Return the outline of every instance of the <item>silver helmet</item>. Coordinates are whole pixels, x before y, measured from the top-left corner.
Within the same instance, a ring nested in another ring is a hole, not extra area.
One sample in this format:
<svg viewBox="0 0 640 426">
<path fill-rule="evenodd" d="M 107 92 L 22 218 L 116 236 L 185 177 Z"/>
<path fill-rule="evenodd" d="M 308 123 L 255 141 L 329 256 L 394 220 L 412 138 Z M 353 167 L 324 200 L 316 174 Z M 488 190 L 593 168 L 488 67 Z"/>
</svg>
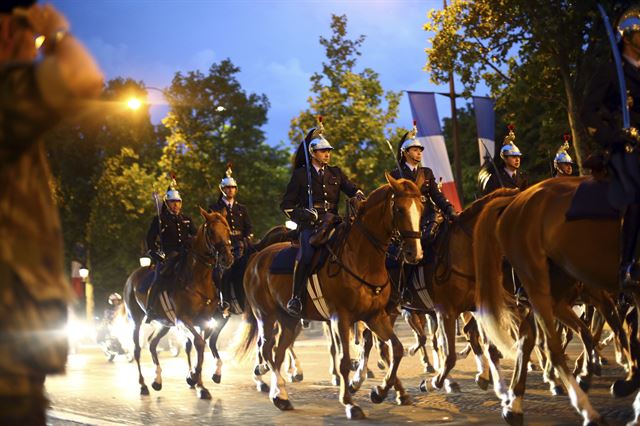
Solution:
<svg viewBox="0 0 640 426">
<path fill-rule="evenodd" d="M 410 148 L 414 147 L 418 147 L 422 150 L 424 150 L 424 147 L 418 139 L 416 139 L 417 134 L 417 130 L 416 121 L 414 121 L 412 130 L 404 136 L 404 140 L 400 148 L 402 152 L 407 152 Z"/>
<path fill-rule="evenodd" d="M 617 30 L 620 37 L 630 36 L 634 32 L 640 31 L 640 7 L 632 7 L 623 13 L 618 22 L 617 26 Z"/>
<path fill-rule="evenodd" d="M 555 155 L 553 163 L 555 168 L 557 169 L 559 164 L 564 163 L 573 164 L 573 160 L 567 152 L 570 147 L 569 142 L 570 136 L 566 133 L 563 138 L 565 140 Z"/>
<path fill-rule="evenodd" d="M 312 140 L 309 143 L 309 152 L 312 153 L 317 150 L 332 150 L 334 149 L 331 145 L 328 140 L 324 138 L 324 127 L 322 122 L 322 118 L 320 115 L 318 118 L 318 125 L 311 135 Z"/>
<path fill-rule="evenodd" d="M 232 163 L 228 163 L 224 178 L 220 181 L 219 187 L 220 191 L 224 193 L 223 189 L 226 187 L 238 187 L 236 180 L 232 177 Z"/>
<path fill-rule="evenodd" d="M 180 194 L 177 189 L 177 183 L 175 177 L 175 175 L 172 175 L 172 179 L 170 183 L 166 193 L 164 197 L 164 201 L 182 201 Z"/>
<path fill-rule="evenodd" d="M 520 149 L 514 144 L 515 138 L 514 128 L 513 124 L 508 126 L 509 133 L 505 136 L 502 147 L 500 150 L 500 156 L 503 160 L 509 156 L 522 156 Z"/>
</svg>

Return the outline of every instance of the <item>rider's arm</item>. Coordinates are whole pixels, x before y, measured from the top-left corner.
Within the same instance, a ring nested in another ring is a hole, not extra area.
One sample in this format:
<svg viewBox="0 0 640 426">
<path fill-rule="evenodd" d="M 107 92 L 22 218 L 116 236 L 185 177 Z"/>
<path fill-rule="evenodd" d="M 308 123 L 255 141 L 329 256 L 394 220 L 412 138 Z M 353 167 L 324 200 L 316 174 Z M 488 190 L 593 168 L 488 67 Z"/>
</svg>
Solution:
<svg viewBox="0 0 640 426">
<path fill-rule="evenodd" d="M 243 237 L 246 238 L 250 238 L 252 234 L 252 225 L 249 214 L 248 213 L 248 209 L 244 206 L 242 206 L 242 212 L 244 219 Z"/>
<path fill-rule="evenodd" d="M 620 129 L 622 128 L 620 98 L 619 91 L 617 87 L 617 77 L 613 75 L 614 70 L 614 66 L 611 61 L 607 61 L 598 69 L 589 82 L 585 91 L 586 95 L 581 115 L 588 132 L 601 146 L 605 147 L 616 144 L 622 143 Z"/>
<path fill-rule="evenodd" d="M 359 192 L 363 194 L 354 183 L 352 183 L 340 169 L 337 169 L 340 176 L 340 187 L 342 191 L 349 197 L 353 197 Z"/>
<path fill-rule="evenodd" d="M 159 223 L 158 216 L 155 216 L 151 223 L 151 224 L 148 230 L 146 238 L 147 248 L 150 251 L 157 251 L 159 247 L 158 246 L 159 227 Z"/>
<path fill-rule="evenodd" d="M 286 191 L 281 202 L 280 207 L 287 217 L 291 218 L 291 215 L 295 208 L 299 208 L 300 192 L 307 189 L 302 187 L 300 180 L 300 174 L 299 170 L 302 170 L 304 173 L 304 169 L 296 169 L 293 173 L 291 178 L 287 186 Z"/>
</svg>

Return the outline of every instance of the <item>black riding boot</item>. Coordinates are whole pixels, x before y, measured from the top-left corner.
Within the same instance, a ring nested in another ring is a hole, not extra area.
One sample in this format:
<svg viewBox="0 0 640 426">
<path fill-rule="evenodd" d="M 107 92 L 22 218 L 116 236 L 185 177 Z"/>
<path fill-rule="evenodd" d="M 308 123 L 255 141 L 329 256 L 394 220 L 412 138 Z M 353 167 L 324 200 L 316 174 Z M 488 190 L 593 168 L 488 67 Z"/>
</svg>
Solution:
<svg viewBox="0 0 640 426">
<path fill-rule="evenodd" d="M 621 230 L 621 254 L 620 285 L 622 291 L 640 285 L 640 239 L 638 234 L 640 233 L 640 204 L 636 203 L 628 206 L 624 215 Z"/>
<path fill-rule="evenodd" d="M 303 262 L 296 261 L 294 268 L 294 274 L 292 296 L 287 305 L 287 310 L 291 316 L 300 317 L 302 312 L 302 302 L 307 279 L 308 278 L 309 266 Z"/>
<path fill-rule="evenodd" d="M 146 323 L 150 323 L 152 319 L 153 319 L 158 315 L 154 307 L 156 304 L 158 296 L 161 292 L 161 285 L 160 283 L 161 279 L 159 275 L 151 286 L 147 297 L 146 308 Z"/>
</svg>

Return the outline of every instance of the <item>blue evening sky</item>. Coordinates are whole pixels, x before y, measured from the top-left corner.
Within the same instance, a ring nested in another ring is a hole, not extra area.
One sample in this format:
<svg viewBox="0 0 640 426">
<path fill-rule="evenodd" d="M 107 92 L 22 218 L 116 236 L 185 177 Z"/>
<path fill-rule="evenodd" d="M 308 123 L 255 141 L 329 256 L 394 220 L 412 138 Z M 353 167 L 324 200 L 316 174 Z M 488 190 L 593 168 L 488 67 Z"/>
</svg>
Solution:
<svg viewBox="0 0 640 426">
<path fill-rule="evenodd" d="M 97 59 L 108 79 L 120 76 L 144 81 L 146 85 L 163 88 L 168 86 L 175 72 L 199 69 L 205 72 L 212 63 L 228 57 L 242 69 L 238 77 L 244 91 L 266 94 L 271 104 L 265 129 L 268 143 L 273 145 L 286 141 L 290 120 L 306 107 L 312 73 L 321 70 L 325 52 L 318 40 L 320 35 L 329 36 L 331 13 L 347 14 L 350 39 L 364 33 L 366 38 L 356 70 L 369 67 L 378 72 L 385 90 L 448 91 L 448 86 L 437 86 L 429 82 L 429 75 L 422 70 L 426 60 L 425 50 L 429 34 L 422 29 L 430 9 L 442 7 L 442 1 L 378 0 L 329 1 L 301 0 L 199 0 L 53 0 L 53 4 L 68 17 L 75 35 L 86 43 Z M 406 128 L 411 127 L 411 116 L 406 95 L 402 99 L 397 125 Z M 440 117 L 450 116 L 450 107 L 448 98 L 437 96 Z M 160 105 L 151 107 L 152 118 L 157 124 L 168 110 Z M 149 95 L 152 103 L 162 103 L 161 94 L 152 91 Z"/>
</svg>

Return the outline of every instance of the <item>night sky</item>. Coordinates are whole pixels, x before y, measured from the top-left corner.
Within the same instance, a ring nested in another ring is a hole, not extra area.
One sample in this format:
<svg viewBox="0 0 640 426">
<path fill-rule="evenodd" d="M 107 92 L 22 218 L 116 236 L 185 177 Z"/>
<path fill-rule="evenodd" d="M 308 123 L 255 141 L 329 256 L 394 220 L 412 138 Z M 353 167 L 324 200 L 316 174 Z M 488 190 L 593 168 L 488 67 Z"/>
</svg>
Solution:
<svg viewBox="0 0 640 426">
<path fill-rule="evenodd" d="M 349 19 L 348 31 L 352 39 L 361 34 L 367 35 L 356 71 L 366 66 L 378 72 L 385 90 L 403 90 L 448 91 L 448 86 L 436 86 L 430 83 L 428 74 L 423 71 L 428 34 L 421 28 L 427 19 L 428 10 L 442 7 L 442 1 L 339 1 L 279 0 L 251 1 L 93 0 L 57 0 L 52 2 L 68 17 L 73 33 L 86 44 L 96 57 L 108 79 L 120 76 L 144 81 L 147 86 L 168 87 L 175 71 L 205 70 L 213 63 L 229 57 L 241 70 L 239 81 L 246 91 L 266 94 L 271 104 L 265 129 L 268 143 L 274 145 L 286 140 L 290 119 L 307 107 L 311 73 L 320 71 L 325 52 L 318 40 L 320 35 L 329 36 L 331 13 L 346 14 Z M 411 118 L 406 96 L 402 99 L 398 126 L 410 128 Z M 168 109 L 160 105 L 151 108 L 153 122 L 159 122 Z M 439 96 L 439 116 L 448 116 L 450 107 L 448 99 Z M 149 95 L 152 103 L 162 103 L 161 94 L 152 91 Z"/>
</svg>

